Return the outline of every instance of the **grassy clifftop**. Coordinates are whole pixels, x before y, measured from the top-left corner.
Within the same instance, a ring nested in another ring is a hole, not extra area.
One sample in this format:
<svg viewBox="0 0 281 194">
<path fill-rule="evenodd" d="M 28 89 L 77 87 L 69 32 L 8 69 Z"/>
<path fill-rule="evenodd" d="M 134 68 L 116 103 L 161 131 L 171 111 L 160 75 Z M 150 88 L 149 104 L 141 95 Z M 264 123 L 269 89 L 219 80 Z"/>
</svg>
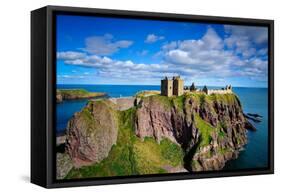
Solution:
<svg viewBox="0 0 281 194">
<path fill-rule="evenodd" d="M 68 100 L 83 99 L 98 97 L 106 96 L 106 93 L 98 92 L 88 92 L 87 90 L 83 89 L 57 89 L 56 94 L 57 103 L 58 102 L 60 102 L 64 100 Z"/>
</svg>

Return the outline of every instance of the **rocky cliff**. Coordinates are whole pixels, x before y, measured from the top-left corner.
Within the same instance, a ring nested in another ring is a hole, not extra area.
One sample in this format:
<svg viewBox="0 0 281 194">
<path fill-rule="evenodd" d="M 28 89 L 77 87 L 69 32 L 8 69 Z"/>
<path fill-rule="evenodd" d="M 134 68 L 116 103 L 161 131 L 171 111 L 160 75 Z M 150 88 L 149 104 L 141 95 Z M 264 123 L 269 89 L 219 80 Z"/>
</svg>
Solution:
<svg viewBox="0 0 281 194">
<path fill-rule="evenodd" d="M 118 131 L 117 114 L 115 109 L 115 105 L 111 102 L 107 100 L 103 100 L 99 101 L 90 101 L 85 108 L 83 108 L 81 112 L 77 112 L 70 120 L 68 123 L 66 131 L 67 131 L 66 138 L 66 150 L 72 160 L 74 166 L 79 167 L 96 163 L 107 157 L 108 154 L 112 146 L 116 143 Z"/>
<path fill-rule="evenodd" d="M 185 166 L 189 171 L 218 170 L 223 168 L 226 161 L 237 157 L 239 150 L 247 143 L 246 131 L 246 127 L 251 128 L 248 121 L 244 117 L 240 101 L 235 94 L 215 94 L 211 95 L 199 94 L 190 94 L 184 96 L 167 98 L 167 97 L 155 95 L 142 99 L 136 112 L 135 128 L 137 136 L 143 138 L 148 136 L 153 137 L 159 142 L 162 138 L 167 138 L 174 142 L 178 143 L 184 150 L 186 154 L 185 159 Z"/>
<path fill-rule="evenodd" d="M 67 178 L 80 177 L 111 176 L 116 176 L 138 174 L 150 174 L 181 171 L 199 171 L 218 170 L 222 169 L 227 161 L 236 158 L 240 150 L 247 142 L 246 129 L 253 129 L 252 125 L 244 116 L 241 104 L 238 98 L 235 94 L 216 94 L 208 95 L 201 93 L 192 93 L 176 97 L 167 97 L 159 95 L 143 96 L 137 99 L 135 106 L 127 110 L 119 110 L 115 103 L 109 100 L 90 101 L 81 111 L 76 113 L 68 123 L 66 139 L 66 152 L 69 156 L 70 160 L 74 167 L 69 173 L 63 171 L 58 174 L 68 174 Z"/>
</svg>

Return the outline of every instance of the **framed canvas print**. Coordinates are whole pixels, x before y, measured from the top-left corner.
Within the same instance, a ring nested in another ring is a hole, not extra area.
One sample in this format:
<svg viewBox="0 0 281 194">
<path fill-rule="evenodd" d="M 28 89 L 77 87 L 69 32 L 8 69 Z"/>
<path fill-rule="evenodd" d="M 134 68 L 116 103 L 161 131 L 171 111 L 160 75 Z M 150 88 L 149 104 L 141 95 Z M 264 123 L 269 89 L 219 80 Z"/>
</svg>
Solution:
<svg viewBox="0 0 281 194">
<path fill-rule="evenodd" d="M 269 174 L 273 173 L 273 121 L 274 117 L 273 106 L 273 20 L 268 20 L 173 14 L 66 7 L 48 6 L 31 12 L 31 182 L 48 188 L 123 183 L 248 175 Z"/>
</svg>

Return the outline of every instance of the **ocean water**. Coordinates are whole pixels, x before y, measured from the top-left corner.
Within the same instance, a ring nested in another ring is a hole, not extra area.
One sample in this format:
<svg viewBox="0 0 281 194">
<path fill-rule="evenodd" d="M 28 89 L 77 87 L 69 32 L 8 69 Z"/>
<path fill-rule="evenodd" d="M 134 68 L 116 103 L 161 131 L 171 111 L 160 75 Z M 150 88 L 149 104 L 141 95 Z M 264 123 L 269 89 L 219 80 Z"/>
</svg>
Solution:
<svg viewBox="0 0 281 194">
<path fill-rule="evenodd" d="M 234 87 L 233 90 L 239 97 L 242 104 L 243 109 L 244 113 L 256 113 L 263 116 L 262 122 L 258 123 L 253 123 L 257 130 L 256 132 L 250 131 L 247 132 L 248 142 L 243 151 L 240 152 L 238 159 L 234 160 L 228 161 L 224 169 L 225 170 L 234 170 L 260 168 L 264 168 L 268 166 L 268 88 L 250 88 Z M 72 88 L 80 89 L 82 88 L 94 92 L 104 92 L 108 94 L 108 97 L 124 97 L 131 96 L 135 95 L 138 91 L 145 90 L 160 90 L 160 86 L 149 86 L 115 85 L 57 85 L 57 89 L 74 89 Z M 88 100 L 74 100 L 72 101 L 65 101 L 61 103 L 57 104 L 57 116 L 56 131 L 58 135 L 64 132 L 68 121 L 73 115 L 76 112 L 81 110 L 86 104 Z M 216 88 L 214 87 L 208 87 L 211 88 Z"/>
<path fill-rule="evenodd" d="M 135 95 L 138 92 L 144 90 L 160 90 L 160 86 L 141 86 L 123 85 L 117 86 L 119 85 L 57 85 L 58 90 L 59 89 L 86 89 L 87 91 L 94 92 L 103 92 L 107 93 L 108 97 L 126 97 Z M 64 101 L 61 103 L 57 104 L 56 114 L 57 112 L 56 133 L 60 134 L 64 132 L 68 121 L 73 115 L 76 112 L 81 110 L 86 104 L 88 100 L 70 100 L 68 101 Z"/>
<path fill-rule="evenodd" d="M 240 152 L 238 159 L 227 162 L 227 163 L 224 169 L 227 170 L 240 169 L 263 168 L 268 166 L 268 88 L 233 88 L 234 92 L 238 95 L 241 101 L 244 113 L 256 113 L 262 116 L 262 122 L 258 123 L 254 123 L 250 121 L 257 129 L 257 131 L 248 131 L 247 134 L 248 138 L 248 142 L 244 148 L 244 150 Z"/>
</svg>

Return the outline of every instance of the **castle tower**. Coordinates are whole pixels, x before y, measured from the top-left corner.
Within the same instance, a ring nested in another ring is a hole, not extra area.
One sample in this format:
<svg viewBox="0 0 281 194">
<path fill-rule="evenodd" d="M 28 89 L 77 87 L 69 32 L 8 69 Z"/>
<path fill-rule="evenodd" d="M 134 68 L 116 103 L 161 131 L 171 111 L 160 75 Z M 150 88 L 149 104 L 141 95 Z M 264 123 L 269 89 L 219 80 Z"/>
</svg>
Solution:
<svg viewBox="0 0 281 194">
<path fill-rule="evenodd" d="M 177 77 L 173 77 L 173 95 L 178 96 L 179 96 L 183 95 L 184 89 L 184 80 L 179 77 L 181 76 L 175 76 Z"/>
<path fill-rule="evenodd" d="M 166 76 L 165 79 L 161 80 L 161 95 L 170 97 L 171 96 L 173 95 L 173 80 L 169 80 Z"/>
</svg>

